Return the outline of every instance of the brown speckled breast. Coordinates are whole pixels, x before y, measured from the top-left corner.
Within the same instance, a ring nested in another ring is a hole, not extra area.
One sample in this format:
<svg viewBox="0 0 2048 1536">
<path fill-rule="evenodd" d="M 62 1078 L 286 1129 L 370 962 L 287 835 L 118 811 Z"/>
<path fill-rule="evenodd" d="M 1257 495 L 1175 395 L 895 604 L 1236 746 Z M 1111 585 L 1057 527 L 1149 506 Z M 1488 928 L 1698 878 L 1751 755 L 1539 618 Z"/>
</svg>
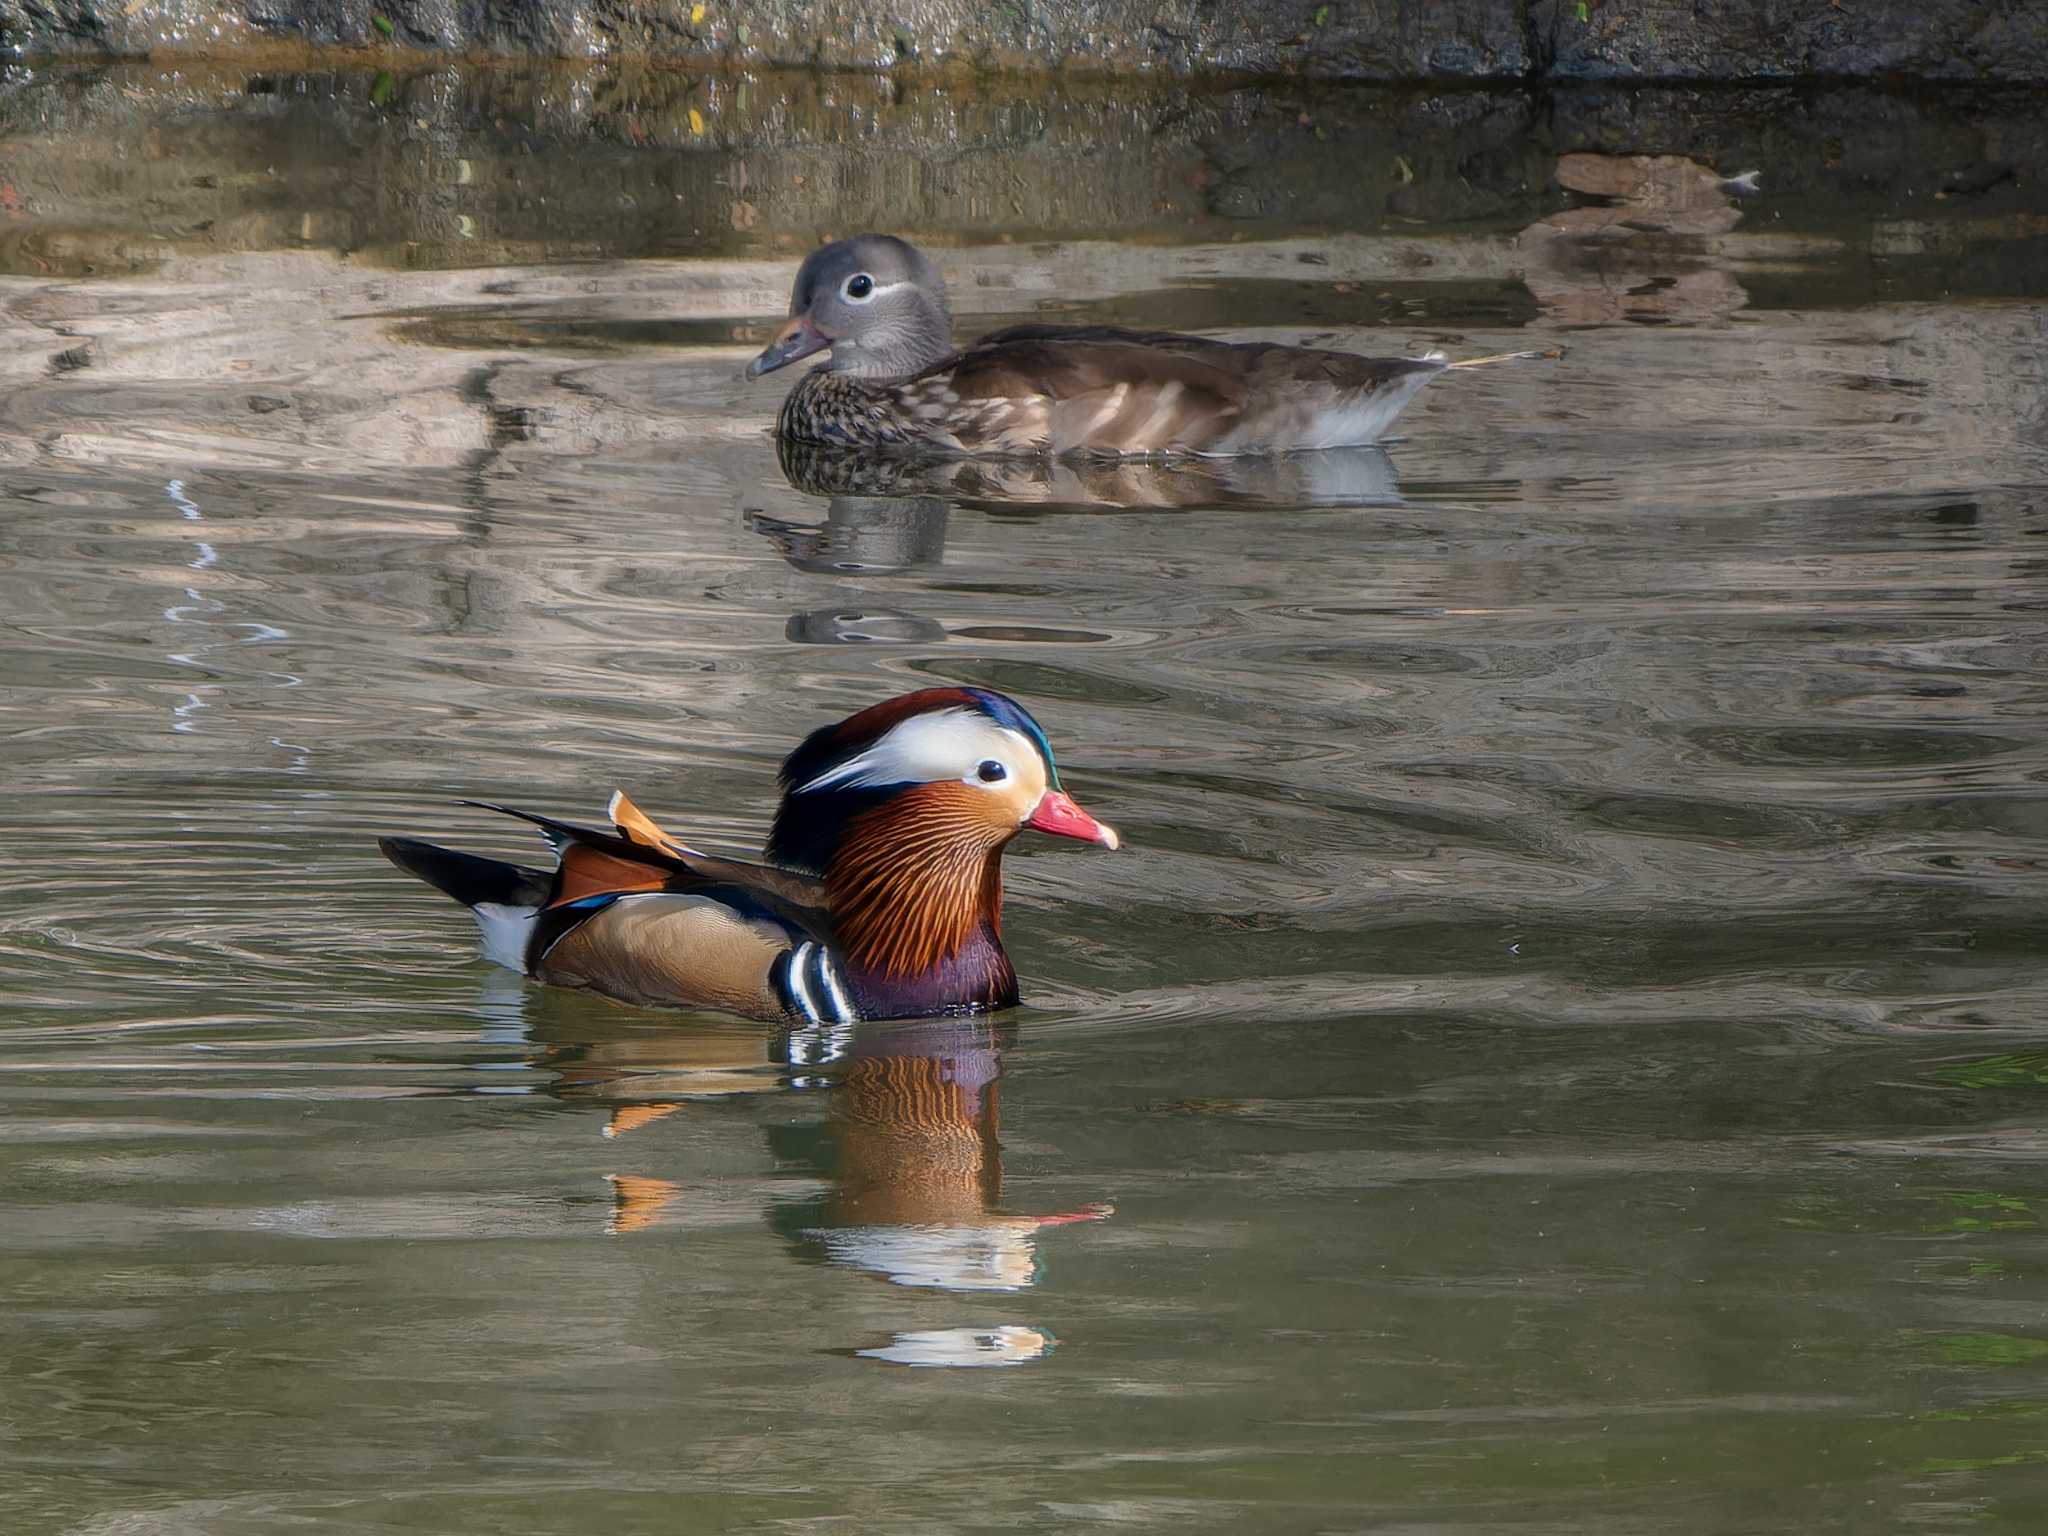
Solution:
<svg viewBox="0 0 2048 1536">
<path fill-rule="evenodd" d="M 896 411 L 890 388 L 873 386 L 828 368 L 817 368 L 800 379 L 785 400 L 778 419 L 778 433 L 785 437 L 846 447 L 907 449 L 919 446 L 923 436 Z"/>
<path fill-rule="evenodd" d="M 780 437 L 839 447 L 944 455 L 1037 455 L 1050 447 L 1048 400 L 1040 395 L 1002 391 L 963 393 L 951 366 L 945 365 L 905 381 L 869 382 L 824 367 L 801 378 L 784 402 L 777 429 Z"/>
</svg>

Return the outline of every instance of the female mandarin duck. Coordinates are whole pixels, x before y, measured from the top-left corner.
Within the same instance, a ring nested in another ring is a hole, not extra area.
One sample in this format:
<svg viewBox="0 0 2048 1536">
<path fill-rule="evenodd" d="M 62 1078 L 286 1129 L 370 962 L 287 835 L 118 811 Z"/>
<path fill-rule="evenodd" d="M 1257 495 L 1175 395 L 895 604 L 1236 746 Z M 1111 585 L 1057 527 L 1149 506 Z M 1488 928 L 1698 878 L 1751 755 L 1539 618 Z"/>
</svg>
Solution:
<svg viewBox="0 0 2048 1536">
<path fill-rule="evenodd" d="M 612 797 L 610 832 L 579 827 L 518 811 L 505 812 L 537 824 L 560 858 L 550 873 L 397 837 L 379 840 L 386 857 L 469 907 L 481 927 L 487 956 L 542 981 L 590 989 L 630 1002 L 705 1007 L 767 1019 L 817 1024 L 969 1012 L 1015 1005 L 1018 981 L 1000 940 L 1001 855 L 1024 827 L 1117 848 L 1117 833 L 1088 815 L 1062 791 L 1049 742 L 1035 720 L 1010 698 L 979 688 L 941 688 L 903 694 L 813 733 L 781 765 L 782 798 L 762 865 L 708 856 L 673 841 L 622 795 Z"/>
<path fill-rule="evenodd" d="M 959 457 L 1247 455 L 1372 444 L 1430 378 L 1445 369 L 1504 359 L 1370 358 L 1347 353 L 1102 327 L 1016 326 L 955 351 L 943 280 L 923 254 L 896 237 L 868 234 L 828 244 L 805 260 L 794 283 L 788 324 L 746 370 L 752 378 L 829 348 L 830 363 L 797 381 L 777 420 L 781 437 L 847 447 Z"/>
</svg>

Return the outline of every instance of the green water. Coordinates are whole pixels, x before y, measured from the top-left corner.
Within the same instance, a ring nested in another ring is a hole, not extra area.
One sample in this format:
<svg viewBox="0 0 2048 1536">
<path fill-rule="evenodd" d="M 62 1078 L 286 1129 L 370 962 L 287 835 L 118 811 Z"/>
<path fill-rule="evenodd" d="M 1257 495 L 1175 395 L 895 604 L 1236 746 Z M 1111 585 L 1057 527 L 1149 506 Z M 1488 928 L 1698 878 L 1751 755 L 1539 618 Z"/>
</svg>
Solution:
<svg viewBox="0 0 2048 1536">
<path fill-rule="evenodd" d="M 1565 197 L 1535 190 L 1514 223 L 1226 228 L 1227 209 L 1146 243 L 954 241 L 942 254 L 970 332 L 1004 317 L 1065 312 L 1459 356 L 1566 341 L 1565 359 L 1443 378 L 1386 452 L 1180 471 L 948 474 L 846 483 L 779 460 L 767 431 L 782 383 L 738 378 L 812 227 L 770 223 L 732 252 L 613 252 L 577 265 L 368 261 L 314 240 L 176 238 L 120 272 L 36 271 L 77 247 L 32 230 L 0 283 L 0 979 L 0 1530 L 99 1536 L 336 1532 L 1199 1530 L 1450 1533 L 2033 1532 L 2048 1518 L 2048 992 L 2043 979 L 2048 287 L 2013 278 L 2030 226 L 1957 225 L 1900 256 L 1903 213 L 1787 236 L 1769 199 L 1659 236 L 1543 226 Z M 882 695 L 946 679 L 1014 692 L 1052 733 L 1070 789 L 1126 836 L 1121 853 L 1019 842 L 1007 930 L 1028 1006 L 1001 1019 L 800 1038 L 537 990 L 481 962 L 462 913 L 381 861 L 371 839 L 396 831 L 529 855 L 515 828 L 449 802 L 476 796 L 588 820 L 616 785 L 702 846 L 756 846 L 780 754 L 805 731 Z M 209 107 L 158 134 L 174 150 L 222 129 Z M 944 195 L 1007 183 L 968 153 Z"/>
</svg>

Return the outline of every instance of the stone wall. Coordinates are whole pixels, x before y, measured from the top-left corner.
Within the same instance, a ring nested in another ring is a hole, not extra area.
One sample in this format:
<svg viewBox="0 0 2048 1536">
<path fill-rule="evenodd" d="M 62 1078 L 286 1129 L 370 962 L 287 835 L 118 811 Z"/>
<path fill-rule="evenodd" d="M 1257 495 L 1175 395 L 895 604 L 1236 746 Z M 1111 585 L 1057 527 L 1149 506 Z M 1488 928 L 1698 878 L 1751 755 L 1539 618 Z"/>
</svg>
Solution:
<svg viewBox="0 0 2048 1536">
<path fill-rule="evenodd" d="M 286 47 L 407 54 L 461 52 L 556 58 L 631 57 L 750 67 L 786 65 L 865 69 L 895 66 L 1083 72 L 1200 71 L 1377 81 L 1464 80 L 1512 81 L 1868 79 L 1997 82 L 2048 81 L 2048 7 L 2035 0 L 0 0 L 0 48 L 19 54 L 217 54 Z"/>
</svg>

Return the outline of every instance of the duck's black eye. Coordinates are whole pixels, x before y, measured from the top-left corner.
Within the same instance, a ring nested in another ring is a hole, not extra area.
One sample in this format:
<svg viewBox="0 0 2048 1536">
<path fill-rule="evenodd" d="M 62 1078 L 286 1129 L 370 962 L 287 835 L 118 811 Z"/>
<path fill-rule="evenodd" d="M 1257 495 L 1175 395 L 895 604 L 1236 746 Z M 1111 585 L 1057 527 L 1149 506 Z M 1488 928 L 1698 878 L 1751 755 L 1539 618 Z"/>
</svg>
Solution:
<svg viewBox="0 0 2048 1536">
<path fill-rule="evenodd" d="M 976 770 L 977 776 L 984 783 L 999 783 L 1007 777 L 1007 770 L 1004 764 L 997 760 L 991 759 L 981 761 Z"/>
<path fill-rule="evenodd" d="M 874 282 L 870 274 L 860 273 L 848 279 L 844 287 L 844 293 L 849 299 L 863 300 L 869 297 L 874 288 Z"/>
</svg>

